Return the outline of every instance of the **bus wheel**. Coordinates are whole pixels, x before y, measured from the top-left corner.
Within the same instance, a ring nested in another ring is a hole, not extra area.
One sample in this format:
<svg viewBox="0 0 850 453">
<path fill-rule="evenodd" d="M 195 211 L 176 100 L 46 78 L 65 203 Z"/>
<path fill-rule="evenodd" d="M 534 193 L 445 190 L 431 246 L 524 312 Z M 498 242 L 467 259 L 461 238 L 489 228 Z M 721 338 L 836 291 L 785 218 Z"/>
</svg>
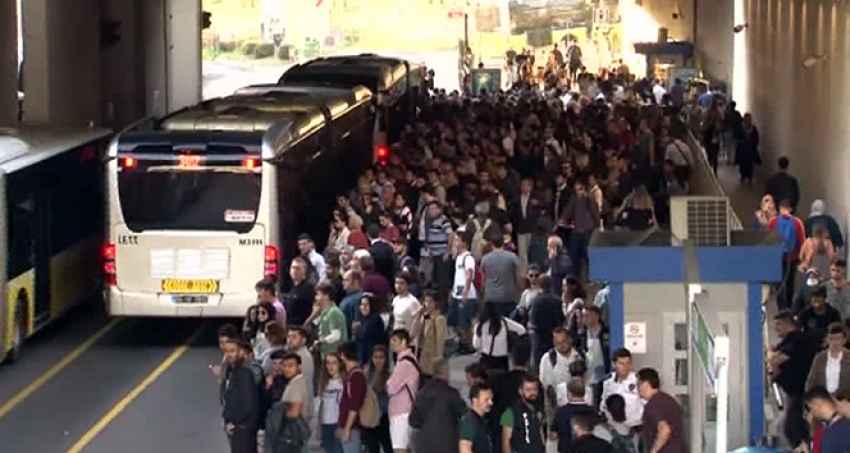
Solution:
<svg viewBox="0 0 850 453">
<path fill-rule="evenodd" d="M 7 362 L 12 363 L 20 358 L 26 336 L 26 303 L 25 296 L 20 296 L 16 305 L 15 318 L 13 325 L 12 340 L 12 347 L 7 357 Z"/>
</svg>

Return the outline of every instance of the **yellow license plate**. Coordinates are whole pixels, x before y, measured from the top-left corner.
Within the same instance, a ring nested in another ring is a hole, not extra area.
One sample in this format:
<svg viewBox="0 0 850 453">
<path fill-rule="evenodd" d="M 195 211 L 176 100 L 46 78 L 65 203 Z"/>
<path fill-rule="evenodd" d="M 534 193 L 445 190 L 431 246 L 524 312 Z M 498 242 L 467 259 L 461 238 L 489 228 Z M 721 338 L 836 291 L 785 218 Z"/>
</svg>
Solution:
<svg viewBox="0 0 850 453">
<path fill-rule="evenodd" d="M 177 279 L 165 279 L 161 281 L 161 286 L 162 292 L 167 293 L 196 294 L 209 294 L 218 292 L 219 282 L 215 280 L 199 280 Z"/>
</svg>

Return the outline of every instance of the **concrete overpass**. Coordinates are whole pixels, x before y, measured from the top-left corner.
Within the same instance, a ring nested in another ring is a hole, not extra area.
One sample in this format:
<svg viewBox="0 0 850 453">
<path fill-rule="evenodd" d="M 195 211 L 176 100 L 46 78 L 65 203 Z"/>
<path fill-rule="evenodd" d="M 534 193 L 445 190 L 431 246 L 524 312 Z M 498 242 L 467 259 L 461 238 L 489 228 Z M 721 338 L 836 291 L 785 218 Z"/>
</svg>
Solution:
<svg viewBox="0 0 850 453">
<path fill-rule="evenodd" d="M 850 136 L 850 90 L 844 82 L 850 74 L 850 8 L 845 0 L 621 0 L 638 4 L 661 27 L 669 28 L 671 38 L 695 43 L 696 61 L 710 79 L 726 81 L 743 111 L 751 111 L 761 132 L 766 174 L 773 170 L 776 157 L 786 155 L 792 159 L 792 169 L 801 179 L 804 206 L 814 198 L 825 198 L 835 214 L 843 219 L 850 211 L 850 168 L 845 146 Z M 95 123 L 117 128 L 145 115 L 160 114 L 198 101 L 201 96 L 200 20 L 201 0 L 24 0 L 23 6 L 26 106 L 28 122 L 62 125 Z M 0 0 L 0 42 L 8 43 L 0 49 L 0 125 L 15 122 L 17 57 L 15 0 Z M 111 47 L 100 47 L 100 23 L 103 18 L 120 22 L 120 41 Z M 804 59 L 825 54 L 808 70 L 802 64 Z M 735 35 L 732 28 L 747 22 L 750 27 Z"/>
</svg>

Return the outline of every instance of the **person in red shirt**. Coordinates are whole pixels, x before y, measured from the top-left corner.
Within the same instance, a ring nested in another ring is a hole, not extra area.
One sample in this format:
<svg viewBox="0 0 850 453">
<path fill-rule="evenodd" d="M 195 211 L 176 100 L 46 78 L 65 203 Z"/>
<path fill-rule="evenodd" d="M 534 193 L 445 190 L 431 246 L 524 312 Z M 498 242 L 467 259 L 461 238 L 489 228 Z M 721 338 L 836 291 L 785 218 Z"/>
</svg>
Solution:
<svg viewBox="0 0 850 453">
<path fill-rule="evenodd" d="M 349 342 L 339 346 L 338 351 L 344 363 L 347 373 L 344 382 L 339 404 L 338 437 L 342 445 L 342 453 L 359 453 L 361 445 L 361 427 L 358 415 L 366 397 L 368 384 L 365 373 L 359 367 L 357 343 Z"/>
<path fill-rule="evenodd" d="M 768 229 L 779 233 L 783 240 L 782 275 L 777 302 L 780 312 L 791 308 L 794 295 L 795 274 L 800 253 L 805 236 L 805 230 L 803 222 L 797 217 L 792 214 L 793 210 L 790 200 L 781 200 L 779 215 L 771 219 L 768 224 Z"/>
</svg>

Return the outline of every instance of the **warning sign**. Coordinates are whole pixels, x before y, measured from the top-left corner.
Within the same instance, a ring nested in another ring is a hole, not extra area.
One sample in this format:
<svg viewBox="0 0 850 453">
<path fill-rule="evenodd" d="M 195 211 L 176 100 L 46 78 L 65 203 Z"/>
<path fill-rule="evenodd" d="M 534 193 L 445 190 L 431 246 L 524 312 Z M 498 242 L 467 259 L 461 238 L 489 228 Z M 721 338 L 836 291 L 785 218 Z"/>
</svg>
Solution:
<svg viewBox="0 0 850 453">
<path fill-rule="evenodd" d="M 625 347 L 633 354 L 645 354 L 647 349 L 646 342 L 646 323 L 625 323 L 624 330 Z"/>
</svg>

